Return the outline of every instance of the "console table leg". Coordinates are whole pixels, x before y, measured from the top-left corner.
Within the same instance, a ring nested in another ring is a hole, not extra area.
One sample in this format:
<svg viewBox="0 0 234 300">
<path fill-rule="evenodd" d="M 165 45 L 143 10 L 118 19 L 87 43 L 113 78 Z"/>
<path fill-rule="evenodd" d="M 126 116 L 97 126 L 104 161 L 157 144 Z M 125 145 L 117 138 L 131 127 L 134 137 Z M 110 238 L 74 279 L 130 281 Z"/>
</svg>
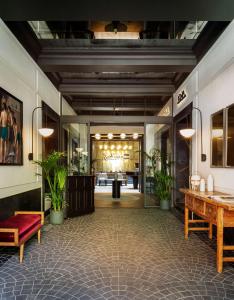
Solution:
<svg viewBox="0 0 234 300">
<path fill-rule="evenodd" d="M 209 223 L 209 239 L 212 239 L 213 235 L 213 227 L 212 223 Z"/>
<path fill-rule="evenodd" d="M 188 235 L 189 227 L 188 229 L 189 223 L 189 210 L 185 205 L 185 216 L 184 225 L 184 229 L 185 239 L 188 239 Z"/>
<path fill-rule="evenodd" d="M 223 209 L 222 207 L 218 207 L 217 214 L 217 272 L 221 273 L 223 270 Z"/>
</svg>

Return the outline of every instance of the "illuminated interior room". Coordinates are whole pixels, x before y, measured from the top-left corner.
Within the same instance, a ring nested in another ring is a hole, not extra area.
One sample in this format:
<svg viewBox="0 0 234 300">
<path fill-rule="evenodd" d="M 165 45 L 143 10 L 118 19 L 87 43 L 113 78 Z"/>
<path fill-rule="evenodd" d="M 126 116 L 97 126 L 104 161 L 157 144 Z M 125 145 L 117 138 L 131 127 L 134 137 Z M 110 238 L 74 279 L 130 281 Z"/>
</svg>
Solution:
<svg viewBox="0 0 234 300">
<path fill-rule="evenodd" d="M 21 0 L 14 8 L 6 1 L 0 1 L 0 12 L 4 13 L 7 8 L 18 13 L 18 19 L 0 17 L 0 300 L 7 300 L 159 300 L 229 300 L 234 299 L 234 113 L 234 22 L 230 17 L 222 21 L 207 20 L 204 13 L 215 12 L 222 13 L 213 5 L 200 16 L 170 17 L 168 12 L 176 10 L 177 0 L 167 11 L 167 15 L 158 15 L 160 8 L 155 1 L 143 1 L 132 4 L 98 0 L 100 1 L 66 1 L 66 7 L 73 2 L 74 17 L 69 20 L 65 8 L 58 11 L 59 1 L 53 4 L 54 17 L 50 18 L 45 3 L 37 2 L 48 15 L 44 17 L 35 15 L 25 20 L 20 18 L 33 1 L 25 8 Z M 198 1 L 184 2 L 193 11 Z M 1 9 L 2 2 L 7 6 L 5 10 Z M 86 14 L 83 9 L 89 4 Z M 200 7 L 206 7 L 206 0 Z"/>
</svg>

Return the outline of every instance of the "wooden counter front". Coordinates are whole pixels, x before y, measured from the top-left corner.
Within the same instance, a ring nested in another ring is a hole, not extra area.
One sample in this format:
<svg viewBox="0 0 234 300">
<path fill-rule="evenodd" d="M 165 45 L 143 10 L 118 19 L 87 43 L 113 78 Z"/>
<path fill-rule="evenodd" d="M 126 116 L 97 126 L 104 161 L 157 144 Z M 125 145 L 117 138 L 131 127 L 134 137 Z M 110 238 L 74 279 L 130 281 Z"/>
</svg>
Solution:
<svg viewBox="0 0 234 300">
<path fill-rule="evenodd" d="M 188 239 L 188 235 L 189 231 L 209 231 L 209 238 L 212 239 L 212 225 L 217 225 L 217 271 L 222 273 L 223 267 L 223 262 L 234 262 L 234 257 L 223 257 L 223 251 L 230 250 L 234 250 L 234 245 L 229 245 L 227 246 L 223 245 L 223 232 L 225 227 L 234 227 L 234 202 L 222 200 L 217 200 L 209 197 L 214 196 L 229 196 L 223 193 L 217 192 L 203 192 L 195 191 L 188 189 L 180 189 L 181 192 L 185 194 L 185 226 L 184 224 L 185 239 Z M 198 223 L 208 223 L 208 227 L 189 227 L 189 224 L 196 224 Z M 202 219 L 189 219 L 189 211 L 194 212 L 198 216 Z"/>
</svg>

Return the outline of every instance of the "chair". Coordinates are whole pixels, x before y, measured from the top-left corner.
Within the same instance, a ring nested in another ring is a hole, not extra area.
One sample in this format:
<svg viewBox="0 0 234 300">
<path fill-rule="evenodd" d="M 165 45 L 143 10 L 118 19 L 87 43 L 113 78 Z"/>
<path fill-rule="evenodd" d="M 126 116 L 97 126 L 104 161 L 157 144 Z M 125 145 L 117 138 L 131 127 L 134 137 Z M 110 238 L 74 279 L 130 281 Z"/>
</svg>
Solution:
<svg viewBox="0 0 234 300">
<path fill-rule="evenodd" d="M 122 182 L 126 183 L 124 184 L 127 185 L 127 181 L 126 174 L 120 173 L 118 173 L 118 180 L 121 180 L 121 184 Z"/>
<path fill-rule="evenodd" d="M 97 180 L 100 187 L 102 181 L 103 182 L 104 182 L 105 187 L 107 184 L 107 180 L 108 178 L 107 173 L 102 173 L 98 175 L 98 179 Z"/>
</svg>

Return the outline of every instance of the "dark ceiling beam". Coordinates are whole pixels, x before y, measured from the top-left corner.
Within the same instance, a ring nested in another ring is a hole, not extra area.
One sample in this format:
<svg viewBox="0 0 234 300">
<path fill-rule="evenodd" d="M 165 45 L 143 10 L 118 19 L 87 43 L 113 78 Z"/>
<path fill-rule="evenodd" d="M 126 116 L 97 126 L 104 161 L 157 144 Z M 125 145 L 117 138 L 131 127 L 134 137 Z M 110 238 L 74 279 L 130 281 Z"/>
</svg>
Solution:
<svg viewBox="0 0 234 300">
<path fill-rule="evenodd" d="M 219 37 L 221 34 L 229 24 L 231 22 L 227 21 L 218 21 L 220 22 L 214 21 L 209 21 L 204 28 L 196 41 L 196 42 L 193 47 L 193 50 L 197 58 L 198 62 L 202 59 L 202 58 L 207 52 Z"/>
<path fill-rule="evenodd" d="M 18 40 L 28 52 L 36 62 L 41 51 L 41 46 L 36 35 L 35 34 L 33 30 L 28 23 L 29 22 L 15 21 L 5 21 L 5 22 L 8 27 L 16 37 Z"/>
<path fill-rule="evenodd" d="M 74 84 L 59 84 L 59 91 L 64 95 L 68 94 L 69 95 L 86 95 L 95 96 L 96 94 L 103 95 L 103 94 L 107 95 L 120 96 L 121 94 L 126 96 L 129 95 L 134 95 L 138 96 L 143 95 L 143 96 L 150 95 L 171 95 L 175 90 L 174 85 L 170 84 L 160 85 L 154 85 L 132 84 L 134 85 L 126 84 L 117 85 L 111 84 L 87 84 L 83 84 L 78 85 Z"/>
<path fill-rule="evenodd" d="M 104 115 L 78 115 L 76 116 L 62 116 L 61 119 L 61 124 L 68 123 L 95 123 L 104 124 L 102 123 L 109 124 L 119 124 L 126 123 L 126 116 L 108 115 L 110 116 Z M 142 124 L 146 123 L 153 124 L 171 124 L 173 120 L 173 118 L 172 117 L 152 116 L 128 116 L 128 124 Z"/>
<path fill-rule="evenodd" d="M 109 78 L 94 78 L 96 79 L 88 78 L 78 78 L 80 79 L 72 78 L 62 78 L 61 80 L 61 84 L 79 85 L 82 84 L 96 84 L 100 85 L 105 84 L 126 84 L 124 85 L 133 84 L 146 84 L 157 85 L 155 84 L 164 85 L 172 85 L 175 83 L 170 79 L 153 79 L 151 78 L 147 79 L 147 78 L 142 79 L 132 78 L 133 79 L 125 78 L 115 78 L 117 79 Z M 57 73 L 52 73 L 55 74 Z"/>
<path fill-rule="evenodd" d="M 116 42 L 105 40 L 104 42 L 89 40 L 74 40 L 70 41 L 56 40 L 42 40 L 42 51 L 38 59 L 38 63 L 45 72 L 133 72 L 190 72 L 196 64 L 196 58 L 192 50 L 193 41 L 189 40 L 152 40 L 148 41 L 137 40 L 123 43 L 121 40 Z M 81 47 L 82 44 L 87 45 Z"/>
<path fill-rule="evenodd" d="M 102 112 L 111 111 L 132 111 L 137 111 L 142 112 L 147 111 L 151 111 L 153 112 L 158 111 L 162 108 L 160 107 L 136 107 L 138 106 L 133 107 L 123 106 L 125 107 L 118 106 L 114 107 L 108 106 L 110 107 L 106 106 L 100 107 L 102 106 L 96 106 L 98 107 L 91 105 L 93 106 L 73 106 L 73 109 L 77 111 L 104 111 Z"/>
</svg>

